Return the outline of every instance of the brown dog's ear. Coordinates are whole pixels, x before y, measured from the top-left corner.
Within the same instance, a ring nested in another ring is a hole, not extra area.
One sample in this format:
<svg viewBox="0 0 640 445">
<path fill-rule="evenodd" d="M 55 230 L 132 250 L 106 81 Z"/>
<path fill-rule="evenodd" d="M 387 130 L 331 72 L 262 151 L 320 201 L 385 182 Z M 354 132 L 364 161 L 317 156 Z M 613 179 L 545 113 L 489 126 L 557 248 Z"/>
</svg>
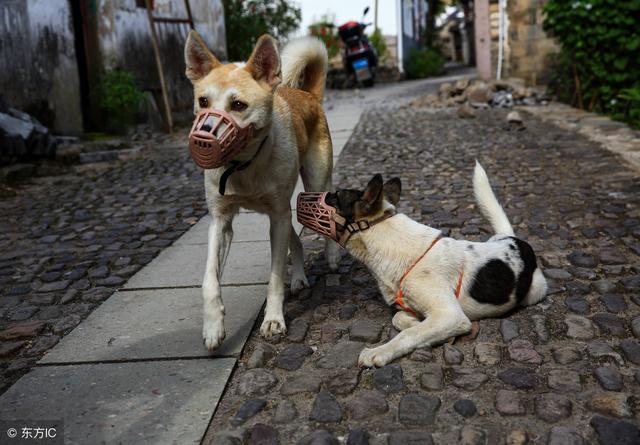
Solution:
<svg viewBox="0 0 640 445">
<path fill-rule="evenodd" d="M 247 62 L 246 68 L 251 74 L 256 81 L 265 81 L 271 88 L 275 88 L 280 82 L 280 57 L 278 51 L 276 42 L 271 36 L 264 34 L 258 40 L 252 54 Z"/>
<path fill-rule="evenodd" d="M 383 182 L 381 174 L 376 174 L 369 182 L 363 193 L 361 199 L 364 203 L 366 208 L 365 211 L 370 212 L 375 211 L 380 204 L 382 200 L 382 196 Z"/>
<path fill-rule="evenodd" d="M 394 177 L 388 181 L 384 184 L 383 189 L 384 198 L 392 204 L 396 205 L 399 200 L 401 192 L 401 181 L 399 177 Z"/>
<path fill-rule="evenodd" d="M 213 69 L 220 65 L 218 59 L 210 52 L 201 36 L 196 31 L 192 30 L 189 33 L 184 50 L 186 69 L 185 74 L 192 82 L 200 79 L 205 76 Z"/>
</svg>

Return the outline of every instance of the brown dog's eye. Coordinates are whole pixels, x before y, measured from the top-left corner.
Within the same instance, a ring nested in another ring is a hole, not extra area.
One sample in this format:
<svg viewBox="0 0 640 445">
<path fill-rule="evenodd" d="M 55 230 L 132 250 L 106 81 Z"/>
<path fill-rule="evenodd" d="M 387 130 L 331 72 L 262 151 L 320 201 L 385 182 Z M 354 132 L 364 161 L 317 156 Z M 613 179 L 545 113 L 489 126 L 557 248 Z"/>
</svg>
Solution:
<svg viewBox="0 0 640 445">
<path fill-rule="evenodd" d="M 198 99 L 199 105 L 202 108 L 207 108 L 209 104 L 208 99 L 205 97 L 201 97 Z"/>
<path fill-rule="evenodd" d="M 247 108 L 247 104 L 243 102 L 236 100 L 235 100 L 231 102 L 231 110 L 234 111 L 239 112 L 243 111 Z"/>
</svg>

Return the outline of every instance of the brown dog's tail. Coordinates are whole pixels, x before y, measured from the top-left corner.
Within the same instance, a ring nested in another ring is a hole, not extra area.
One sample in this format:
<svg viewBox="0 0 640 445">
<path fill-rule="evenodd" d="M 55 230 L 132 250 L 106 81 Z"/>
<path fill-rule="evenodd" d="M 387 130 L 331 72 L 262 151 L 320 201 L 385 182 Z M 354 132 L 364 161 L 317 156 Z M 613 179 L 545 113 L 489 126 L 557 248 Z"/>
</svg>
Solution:
<svg viewBox="0 0 640 445">
<path fill-rule="evenodd" d="M 323 99 L 328 63 L 328 57 L 326 48 L 323 42 L 314 37 L 305 37 L 293 41 L 287 44 L 282 52 L 282 78 L 283 84 L 291 88 L 301 89 L 310 93 L 316 97 L 320 103 Z"/>
</svg>

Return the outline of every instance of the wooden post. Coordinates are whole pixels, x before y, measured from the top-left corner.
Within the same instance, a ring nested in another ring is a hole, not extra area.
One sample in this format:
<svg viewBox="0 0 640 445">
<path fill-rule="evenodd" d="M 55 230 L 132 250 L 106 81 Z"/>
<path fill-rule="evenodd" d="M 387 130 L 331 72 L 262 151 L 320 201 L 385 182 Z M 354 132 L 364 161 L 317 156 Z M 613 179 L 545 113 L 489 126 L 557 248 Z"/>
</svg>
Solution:
<svg viewBox="0 0 640 445">
<path fill-rule="evenodd" d="M 190 28 L 194 30 L 195 30 L 192 14 L 189 0 L 185 0 L 185 6 L 189 23 Z"/>
<path fill-rule="evenodd" d="M 492 76 L 491 73 L 491 45 L 490 28 L 489 5 L 489 0 L 474 0 L 475 32 L 475 41 L 476 63 L 477 70 L 480 78 L 484 80 L 490 80 Z"/>
<path fill-rule="evenodd" d="M 154 18 L 152 13 L 151 0 L 146 0 L 148 18 L 151 31 L 152 43 L 159 77 L 163 100 L 165 110 L 166 120 L 167 132 L 171 134 L 173 125 L 170 105 L 168 97 L 161 59 L 158 44 Z"/>
</svg>

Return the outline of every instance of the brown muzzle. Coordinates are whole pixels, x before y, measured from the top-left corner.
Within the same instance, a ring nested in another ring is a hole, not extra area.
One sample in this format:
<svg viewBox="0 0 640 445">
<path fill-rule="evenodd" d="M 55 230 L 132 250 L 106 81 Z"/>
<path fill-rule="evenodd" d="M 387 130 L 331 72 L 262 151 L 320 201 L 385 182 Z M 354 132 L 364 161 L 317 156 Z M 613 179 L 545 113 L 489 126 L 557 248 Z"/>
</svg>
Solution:
<svg viewBox="0 0 640 445">
<path fill-rule="evenodd" d="M 329 192 L 302 192 L 298 194 L 296 211 L 298 222 L 308 228 L 339 243 L 340 243 L 340 237 L 337 225 L 344 227 L 346 222 L 344 218 L 336 213 L 336 209 L 326 203 L 326 197 Z"/>
<path fill-rule="evenodd" d="M 245 148 L 253 135 L 254 127 L 252 123 L 244 127 L 240 127 L 231 115 L 222 110 L 214 109 L 203 109 L 198 114 L 195 119 L 189 135 L 189 148 L 192 158 L 197 165 L 205 169 L 215 169 L 225 164 Z"/>
</svg>

